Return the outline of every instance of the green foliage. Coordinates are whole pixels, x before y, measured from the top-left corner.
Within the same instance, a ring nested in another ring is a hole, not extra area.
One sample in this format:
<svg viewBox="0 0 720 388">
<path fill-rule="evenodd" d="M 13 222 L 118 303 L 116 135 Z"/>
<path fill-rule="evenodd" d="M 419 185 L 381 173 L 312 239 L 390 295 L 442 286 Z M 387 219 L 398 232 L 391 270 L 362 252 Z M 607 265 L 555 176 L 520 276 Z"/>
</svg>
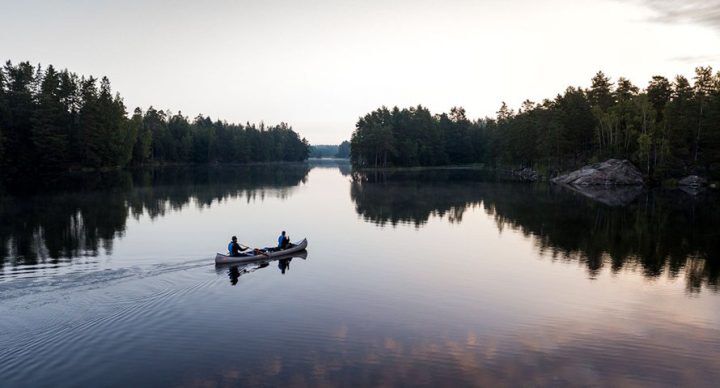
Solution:
<svg viewBox="0 0 720 388">
<path fill-rule="evenodd" d="M 603 112 L 605 112 L 612 106 L 614 101 L 612 89 L 613 84 L 607 76 L 600 70 L 592 79 L 592 84 L 590 88 L 587 92 L 588 99 L 592 105 L 598 108 Z"/>
<path fill-rule="evenodd" d="M 473 147 L 473 144 L 464 144 L 460 141 L 443 136 L 443 130 L 452 131 L 459 136 L 469 134 L 468 129 L 462 127 L 471 124 L 457 111 L 453 118 L 447 115 L 433 117 L 427 108 L 420 106 L 400 110 L 396 107 L 391 111 L 384 107 L 368 114 L 359 120 L 350 142 L 351 146 L 351 159 L 355 164 L 365 166 L 384 166 L 437 165 L 456 161 L 448 159 L 447 149 L 460 152 L 462 158 L 475 149 L 468 151 L 467 147 Z"/>
<path fill-rule="evenodd" d="M 334 157 L 338 152 L 338 145 L 310 145 L 310 157 L 315 158 L 329 158 Z"/>
<path fill-rule="evenodd" d="M 315 158 L 341 158 L 346 159 L 350 157 L 350 145 L 349 141 L 344 141 L 338 145 L 310 145 L 310 157 Z"/>
<path fill-rule="evenodd" d="M 58 163 L 63 163 L 67 153 L 69 137 L 68 129 L 71 122 L 70 112 L 66 110 L 62 101 L 61 90 L 61 77 L 52 66 L 49 66 L 41 80 L 38 80 L 40 90 L 36 97 L 36 104 L 31 119 L 32 126 L 30 135 L 33 147 L 37 152 L 36 161 L 40 166 L 48 166 Z"/>
<path fill-rule="evenodd" d="M 136 108 L 128 124 L 130 127 L 130 131 L 135 132 L 135 141 L 132 146 L 130 163 L 133 165 L 141 165 L 150 159 L 152 148 L 152 133 L 148 127 L 144 125 L 142 109 Z"/>
<path fill-rule="evenodd" d="M 31 133 L 33 112 L 35 105 L 32 88 L 35 77 L 35 69 L 27 62 L 23 62 L 14 67 L 9 60 L 2 71 L 6 80 L 4 93 L 6 100 L 5 111 L 0 119 L 0 124 L 4 132 L 5 166 L 11 168 L 18 165 L 29 165 L 34 162 L 30 152 L 32 148 Z"/>
<path fill-rule="evenodd" d="M 71 168 L 111 168 L 150 163 L 179 163 L 301 161 L 307 158 L 310 145 L 285 123 L 274 126 L 230 124 L 199 116 L 192 122 L 180 113 L 158 111 L 151 107 L 144 113 L 137 107 L 130 118 L 120 94 L 113 95 L 109 80 L 104 77 L 99 81 L 93 77 L 81 78 L 67 70 L 57 71 L 52 65 L 44 70 L 24 62 L 14 65 L 8 61 L 0 72 L 0 164 L 9 171 L 30 171 L 40 169 L 59 170 Z"/>
<path fill-rule="evenodd" d="M 664 180 L 663 179 L 662 185 L 663 187 L 672 188 L 676 188 L 678 185 L 678 180 L 674 178 L 669 178 Z"/>
<path fill-rule="evenodd" d="M 630 159 L 644 170 L 649 178 L 657 180 L 696 173 L 720 177 L 720 73 L 713 73 L 710 67 L 698 67 L 692 84 L 680 75 L 672 82 L 661 76 L 654 76 L 645 89 L 641 90 L 625 78 L 618 78 L 616 85 L 602 72 L 595 74 L 590 89 L 568 87 L 564 93 L 541 103 L 525 101 L 517 112 L 503 102 L 495 117 L 472 121 L 467 118 L 463 108 L 452 108 L 450 112 L 434 115 L 422 106 L 403 109 L 382 107 L 360 118 L 351 139 L 351 159 L 355 165 L 367 167 L 433 165 L 471 163 L 535 167 L 555 171 L 578 167 L 589 162 L 610 158 Z"/>
<path fill-rule="evenodd" d="M 9 107 L 7 106 L 6 89 L 6 82 L 4 72 L 0 69 L 0 167 L 4 166 L 4 147 L 3 130 L 3 126 L 9 114 Z"/>
<path fill-rule="evenodd" d="M 341 158 L 346 159 L 350 157 L 350 142 L 348 141 L 343 141 L 338 147 L 337 151 L 335 155 L 336 158 Z"/>
</svg>

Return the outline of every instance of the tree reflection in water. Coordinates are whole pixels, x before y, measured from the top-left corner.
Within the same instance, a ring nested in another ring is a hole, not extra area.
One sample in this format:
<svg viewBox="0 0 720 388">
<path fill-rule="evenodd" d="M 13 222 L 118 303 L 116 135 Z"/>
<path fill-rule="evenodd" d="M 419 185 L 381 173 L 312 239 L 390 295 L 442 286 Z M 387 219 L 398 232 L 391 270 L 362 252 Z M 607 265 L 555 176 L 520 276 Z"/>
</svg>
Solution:
<svg viewBox="0 0 720 388">
<path fill-rule="evenodd" d="M 720 202 L 713 192 L 694 197 L 678 190 L 648 190 L 636 193 L 621 203 L 609 200 L 613 193 L 601 193 L 595 188 L 591 195 L 549 184 L 533 184 L 501 182 L 492 175 L 477 170 L 441 170 L 381 172 L 354 172 L 351 187 L 351 196 L 358 214 L 366 220 L 381 226 L 409 224 L 419 228 L 433 216 L 446 217 L 452 223 L 462 222 L 464 212 L 469 208 L 481 206 L 487 214 L 493 217 L 499 230 L 510 227 L 534 238 L 540 251 L 560 260 L 579 261 L 586 266 L 591 276 L 596 276 L 603 267 L 609 266 L 613 272 L 638 265 L 646 277 L 657 277 L 666 272 L 673 278 L 684 272 L 688 291 L 694 292 L 705 286 L 717 291 L 720 272 L 720 245 L 716 222 L 720 217 Z"/>
<path fill-rule="evenodd" d="M 80 257 L 98 255 L 101 248 L 111 254 L 114 239 L 124 234 L 126 223 L 129 217 L 137 219 L 146 213 L 153 220 L 171 211 L 177 211 L 193 203 L 200 208 L 210 207 L 214 202 L 245 197 L 248 202 L 271 196 L 286 199 L 295 187 L 306 181 L 309 168 L 306 164 L 292 165 L 276 166 L 180 167 L 87 174 L 75 174 L 53 179 L 34 179 L 30 185 L 24 182 L 5 182 L 5 187 L 13 187 L 12 195 L 0 195 L 0 269 L 5 265 L 30 265 L 46 261 L 54 263 Z"/>
</svg>

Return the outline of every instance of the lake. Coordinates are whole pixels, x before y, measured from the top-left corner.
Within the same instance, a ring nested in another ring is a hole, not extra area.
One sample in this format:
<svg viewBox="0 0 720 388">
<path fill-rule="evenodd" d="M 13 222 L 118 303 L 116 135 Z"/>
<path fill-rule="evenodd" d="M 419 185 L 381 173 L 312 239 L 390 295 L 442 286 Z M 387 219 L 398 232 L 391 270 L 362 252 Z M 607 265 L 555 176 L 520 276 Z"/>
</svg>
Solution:
<svg viewBox="0 0 720 388">
<path fill-rule="evenodd" d="M 567 386 L 715 386 L 720 379 L 720 202 L 714 192 L 692 195 L 679 190 L 630 190 L 581 192 L 543 183 L 533 184 L 508 181 L 488 172 L 461 168 L 357 172 L 341 161 L 314 161 L 307 164 L 230 167 L 192 167 L 77 175 L 55 180 L 38 180 L 35 186 L 0 198 L 0 383 L 3 387 L 138 386 L 373 386 L 382 385 Z M 271 246 L 282 229 L 295 241 L 308 237 L 308 253 L 287 261 L 215 267 L 215 252 L 224 252 L 232 234 L 251 246 Z"/>
</svg>

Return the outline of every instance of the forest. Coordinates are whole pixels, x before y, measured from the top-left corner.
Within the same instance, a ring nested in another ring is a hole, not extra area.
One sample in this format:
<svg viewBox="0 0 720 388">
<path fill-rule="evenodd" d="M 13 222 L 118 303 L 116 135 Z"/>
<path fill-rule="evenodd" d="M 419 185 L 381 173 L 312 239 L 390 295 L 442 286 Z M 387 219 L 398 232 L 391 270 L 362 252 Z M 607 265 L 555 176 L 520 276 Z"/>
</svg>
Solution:
<svg viewBox="0 0 720 388">
<path fill-rule="evenodd" d="M 462 107 L 453 107 L 449 113 L 433 114 L 422 106 L 401 109 L 382 107 L 359 118 L 351 139 L 351 161 L 358 167 L 420 166 L 481 163 L 493 167 L 530 167 L 552 174 L 589 163 L 611 158 L 629 159 L 644 172 L 650 180 L 660 180 L 694 174 L 706 175 L 715 179 L 720 178 L 720 72 L 713 74 L 712 67 L 697 67 L 692 80 L 680 75 L 671 80 L 655 75 L 643 89 L 622 77 L 614 81 L 600 71 L 594 76 L 589 88 L 569 87 L 562 93 L 538 103 L 526 100 L 516 112 L 503 102 L 495 116 L 471 120 Z"/>
<path fill-rule="evenodd" d="M 340 158 L 345 159 L 349 158 L 350 154 L 350 145 L 349 141 L 344 141 L 338 145 L 310 145 L 310 158 Z"/>
<path fill-rule="evenodd" d="M 110 82 L 105 76 L 99 80 L 93 77 L 80 76 L 67 70 L 57 70 L 51 65 L 45 68 L 24 62 L 13 65 L 9 60 L 0 70 L 0 164 L 5 174 L 41 170 L 56 171 L 76 169 L 99 169 L 156 164 L 197 163 L 237 163 L 305 160 L 309 153 L 309 144 L 285 123 L 271 126 L 263 124 L 233 124 L 200 115 L 191 120 L 180 112 L 163 111 L 151 107 L 144 111 L 137 107 L 130 116 L 120 95 L 112 92 Z"/>
</svg>

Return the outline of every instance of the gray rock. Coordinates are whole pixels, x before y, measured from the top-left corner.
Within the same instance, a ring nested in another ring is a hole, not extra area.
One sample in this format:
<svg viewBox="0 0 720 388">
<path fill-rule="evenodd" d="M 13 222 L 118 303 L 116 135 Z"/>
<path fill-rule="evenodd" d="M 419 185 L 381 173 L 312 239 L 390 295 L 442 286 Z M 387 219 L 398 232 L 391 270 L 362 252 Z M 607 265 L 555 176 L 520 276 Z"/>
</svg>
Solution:
<svg viewBox="0 0 720 388">
<path fill-rule="evenodd" d="M 516 170 L 512 170 L 512 175 L 522 181 L 531 182 L 536 182 L 540 177 L 537 171 L 527 167 Z"/>
<path fill-rule="evenodd" d="M 707 179 L 704 178 L 696 175 L 690 175 L 678 181 L 678 185 L 681 186 L 692 187 L 696 188 L 701 187 L 707 185 Z"/>
<path fill-rule="evenodd" d="M 552 182 L 562 184 L 582 186 L 588 186 L 601 185 L 605 186 L 628 185 L 644 185 L 643 175 L 632 163 L 627 160 L 610 159 L 603 162 L 585 166 L 580 169 L 565 175 L 562 175 L 552 179 Z"/>
</svg>

